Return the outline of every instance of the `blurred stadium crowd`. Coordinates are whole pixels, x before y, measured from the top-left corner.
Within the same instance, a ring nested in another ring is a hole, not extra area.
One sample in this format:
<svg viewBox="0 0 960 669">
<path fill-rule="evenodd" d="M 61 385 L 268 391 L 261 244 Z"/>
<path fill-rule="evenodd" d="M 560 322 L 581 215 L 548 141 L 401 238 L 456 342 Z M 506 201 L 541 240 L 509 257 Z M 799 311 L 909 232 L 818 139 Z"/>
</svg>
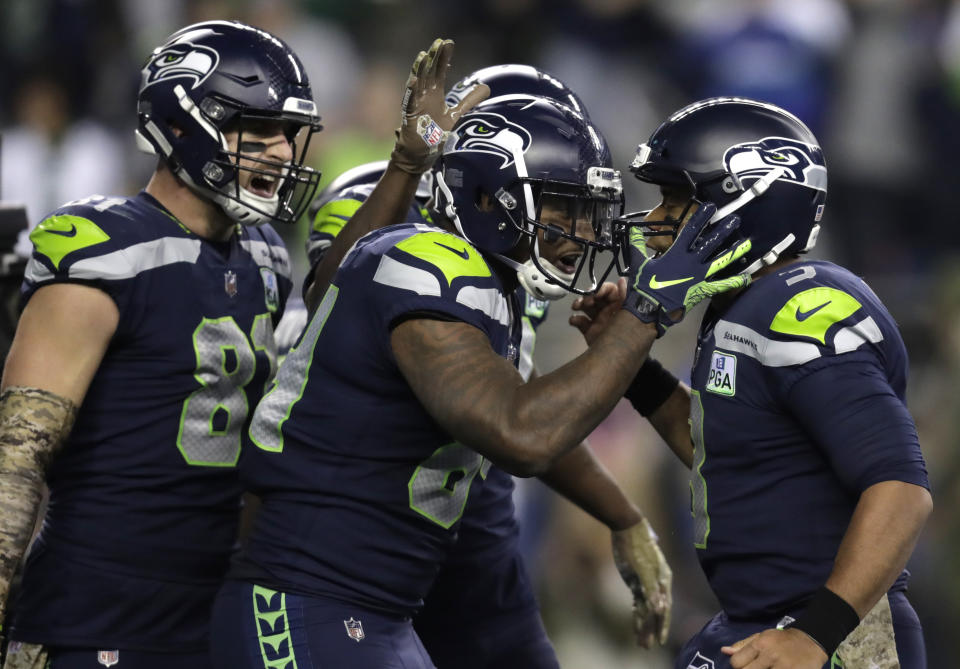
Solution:
<svg viewBox="0 0 960 669">
<path fill-rule="evenodd" d="M 325 126 L 310 154 L 327 181 L 355 164 L 388 157 L 398 116 L 399 85 L 417 49 L 437 35 L 457 41 L 451 82 L 476 68 L 497 63 L 529 63 L 557 75 L 585 100 L 595 123 L 608 135 L 616 164 L 625 171 L 636 147 L 666 114 L 694 99 L 716 95 L 744 95 L 777 103 L 800 116 L 821 140 L 830 170 L 830 191 L 818 255 L 839 261 L 867 279 L 898 321 L 913 360 L 908 399 L 918 425 L 937 507 L 911 562 L 911 597 L 925 627 L 931 667 L 953 667 L 960 652 L 960 572 L 953 559 L 960 547 L 960 456 L 953 448 L 960 435 L 960 396 L 953 385 L 960 374 L 960 229 L 956 193 L 960 192 L 960 93 L 960 0 L 480 0 L 471 3 L 430 0 L 6 0 L 0 4 L 0 157 L 0 196 L 25 204 L 32 223 L 63 202 L 90 194 L 132 194 L 152 173 L 154 161 L 137 152 L 133 140 L 139 68 L 152 47 L 179 26 L 206 19 L 237 18 L 273 32 L 289 43 L 305 63 Z M 675 647 L 698 629 L 717 608 L 696 563 L 691 540 L 686 471 L 625 402 L 591 437 L 593 448 L 652 519 L 675 573 L 673 649 L 648 652 L 633 648 L 628 611 L 630 598 L 612 564 L 606 529 L 532 481 L 520 486 L 518 497 L 530 570 L 538 583 L 545 620 L 565 667 L 668 667 Z M 560 365 L 583 347 L 579 335 L 565 324 L 566 305 L 559 305 L 539 340 L 537 363 L 546 372 Z M 697 318 L 678 326 L 686 331 L 657 345 L 657 357 L 685 379 Z M 284 232 L 300 278 L 305 271 L 305 223 Z M 650 187 L 625 179 L 628 209 L 641 209 L 655 199 Z"/>
</svg>

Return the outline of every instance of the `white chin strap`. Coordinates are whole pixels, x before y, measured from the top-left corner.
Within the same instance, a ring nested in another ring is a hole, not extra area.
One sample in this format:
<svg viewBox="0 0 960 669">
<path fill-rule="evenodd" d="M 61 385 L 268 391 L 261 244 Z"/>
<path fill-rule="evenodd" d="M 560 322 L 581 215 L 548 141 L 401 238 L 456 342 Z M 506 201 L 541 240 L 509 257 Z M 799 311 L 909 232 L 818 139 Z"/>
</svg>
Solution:
<svg viewBox="0 0 960 669">
<path fill-rule="evenodd" d="M 523 263 L 519 263 L 512 259 L 497 253 L 496 257 L 516 271 L 520 285 L 533 297 L 540 300 L 556 301 L 572 293 L 552 280 L 529 259 Z M 539 262 L 546 270 L 570 284 L 575 276 L 561 271 L 544 258 L 540 257 Z"/>
</svg>

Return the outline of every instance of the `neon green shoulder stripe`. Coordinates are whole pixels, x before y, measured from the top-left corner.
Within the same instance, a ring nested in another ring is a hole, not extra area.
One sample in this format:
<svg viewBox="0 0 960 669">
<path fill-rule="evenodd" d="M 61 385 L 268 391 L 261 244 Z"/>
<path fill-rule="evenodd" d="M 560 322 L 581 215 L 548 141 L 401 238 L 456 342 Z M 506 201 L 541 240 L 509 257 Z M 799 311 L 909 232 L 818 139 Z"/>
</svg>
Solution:
<svg viewBox="0 0 960 669">
<path fill-rule="evenodd" d="M 772 331 L 790 335 L 796 335 L 814 338 L 824 344 L 827 330 L 836 323 L 850 316 L 861 308 L 861 304 L 849 294 L 838 289 L 827 287 L 819 287 L 806 290 L 792 297 L 779 311 L 774 318 L 770 327 Z"/>
<path fill-rule="evenodd" d="M 319 209 L 314 218 L 312 226 L 313 231 L 330 235 L 336 237 L 344 226 L 356 212 L 363 202 L 353 199 L 341 199 L 329 202 Z"/>
<path fill-rule="evenodd" d="M 53 264 L 58 270 L 60 263 L 65 256 L 72 252 L 107 241 L 111 238 L 97 225 L 93 221 L 79 216 L 67 215 L 58 215 L 45 219 L 31 232 L 30 237 L 37 252 L 48 257 Z"/>
<path fill-rule="evenodd" d="M 468 243 L 460 237 L 441 232 L 424 232 L 409 237 L 398 243 L 396 248 L 428 262 L 440 269 L 450 285 L 457 277 L 484 277 L 491 276 L 490 270 L 482 256 Z"/>
</svg>

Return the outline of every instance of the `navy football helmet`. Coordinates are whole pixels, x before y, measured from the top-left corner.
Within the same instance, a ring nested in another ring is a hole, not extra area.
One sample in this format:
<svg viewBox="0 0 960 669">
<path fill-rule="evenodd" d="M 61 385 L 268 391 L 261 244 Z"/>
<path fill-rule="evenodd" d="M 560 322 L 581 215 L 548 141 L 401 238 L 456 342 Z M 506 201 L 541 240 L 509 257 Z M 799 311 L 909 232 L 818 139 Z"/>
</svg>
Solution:
<svg viewBox="0 0 960 669">
<path fill-rule="evenodd" d="M 615 259 L 612 253 L 609 265 L 597 276 L 598 254 L 612 249 L 611 221 L 622 212 L 623 198 L 620 173 L 613 169 L 608 145 L 598 130 L 582 115 L 566 106 L 545 98 L 518 95 L 493 98 L 478 105 L 458 122 L 444 146 L 435 176 L 435 210 L 446 216 L 466 239 L 483 252 L 494 255 L 518 272 L 522 285 L 536 297 L 547 297 L 537 290 L 536 282 L 525 281 L 524 264 L 505 256 L 523 243 L 528 243 L 531 266 L 551 284 L 581 295 L 593 292 L 612 269 Z M 564 238 L 574 241 L 581 251 L 565 261 L 560 269 L 540 256 L 538 231 L 548 240 Z M 569 229 L 540 220 L 545 205 L 568 212 Z M 577 220 L 591 223 L 593 238 L 578 235 Z M 586 268 L 590 285 L 584 289 L 577 285 Z M 485 195 L 488 207 L 481 206 Z"/>
<path fill-rule="evenodd" d="M 388 160 L 381 160 L 359 165 L 347 170 L 335 178 L 323 188 L 309 207 L 308 217 L 311 221 L 322 207 L 348 189 L 360 186 L 375 186 L 387 168 Z M 425 206 L 431 196 L 433 177 L 432 171 L 428 171 L 422 175 L 415 194 L 415 199 L 420 206 Z"/>
<path fill-rule="evenodd" d="M 691 201 L 712 202 L 717 205 L 716 221 L 734 212 L 740 217 L 740 233 L 752 240 L 752 250 L 725 272 L 752 273 L 782 256 L 803 253 L 813 248 L 817 240 L 827 192 L 827 169 L 818 141 L 804 123 L 788 111 L 771 104 L 744 98 L 718 97 L 695 102 L 677 111 L 655 130 L 646 143 L 640 145 L 630 169 L 638 179 L 649 183 L 690 189 Z M 638 212 L 623 219 L 634 225 L 648 212 Z M 665 234 L 675 234 L 681 218 Z"/>
<path fill-rule="evenodd" d="M 545 97 L 569 106 L 584 116 L 588 116 L 586 108 L 579 97 L 564 83 L 550 74 L 528 65 L 514 64 L 503 64 L 491 66 L 477 70 L 455 83 L 446 96 L 446 105 L 451 106 L 458 104 L 474 86 L 481 83 L 486 84 L 490 90 L 489 98 L 517 94 Z"/>
<path fill-rule="evenodd" d="M 318 171 L 302 165 L 311 136 L 322 128 L 304 67 L 290 48 L 268 32 L 234 21 L 209 21 L 188 26 L 171 35 L 165 43 L 153 51 L 142 70 L 138 102 L 137 142 L 140 149 L 161 156 L 173 172 L 197 194 L 218 204 L 229 217 L 239 223 L 257 225 L 270 221 L 295 223 L 307 208 L 321 176 Z M 254 158 L 251 154 L 263 151 L 263 144 L 243 141 L 244 128 L 259 122 L 282 123 L 294 155 L 290 162 Z M 242 170 L 252 172 L 251 183 L 259 183 L 263 194 L 257 194 L 239 185 Z M 236 152 L 229 148 L 224 132 L 239 131 Z"/>
</svg>

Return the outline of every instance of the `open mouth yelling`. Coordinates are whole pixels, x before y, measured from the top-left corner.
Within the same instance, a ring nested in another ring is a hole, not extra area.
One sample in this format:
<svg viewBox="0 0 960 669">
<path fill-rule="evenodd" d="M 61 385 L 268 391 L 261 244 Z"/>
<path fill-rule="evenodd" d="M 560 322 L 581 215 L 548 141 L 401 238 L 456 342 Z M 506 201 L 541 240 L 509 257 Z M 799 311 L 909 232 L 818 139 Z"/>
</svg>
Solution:
<svg viewBox="0 0 960 669">
<path fill-rule="evenodd" d="M 257 174 L 250 178 L 247 186 L 247 190 L 261 198 L 270 199 L 275 195 L 280 181 L 278 175 L 262 174 Z"/>
<path fill-rule="evenodd" d="M 580 259 L 582 255 L 582 251 L 577 251 L 575 252 L 567 253 L 558 257 L 555 266 L 562 272 L 566 274 L 573 274 L 576 270 Z"/>
</svg>

